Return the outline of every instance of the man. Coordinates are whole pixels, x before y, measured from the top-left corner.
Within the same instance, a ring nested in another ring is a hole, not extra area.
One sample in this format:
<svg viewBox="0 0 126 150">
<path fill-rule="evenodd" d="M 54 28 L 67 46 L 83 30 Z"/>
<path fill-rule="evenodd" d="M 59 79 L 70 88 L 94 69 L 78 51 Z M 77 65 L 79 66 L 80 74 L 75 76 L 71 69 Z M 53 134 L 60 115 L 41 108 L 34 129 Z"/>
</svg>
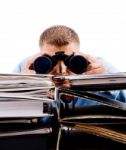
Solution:
<svg viewBox="0 0 126 150">
<path fill-rule="evenodd" d="M 51 68 L 47 71 L 45 73 L 56 75 L 63 75 L 84 74 L 98 74 L 113 73 L 118 72 L 114 67 L 102 59 L 100 58 L 95 58 L 89 55 L 81 53 L 80 50 L 80 40 L 78 35 L 74 30 L 69 27 L 62 25 L 56 25 L 49 28 L 48 28 L 40 35 L 39 44 L 40 48 L 40 52 L 34 56 L 26 59 L 22 62 L 15 68 L 14 72 L 19 73 L 24 73 L 28 74 L 35 73 L 33 74 L 38 73 L 33 66 L 34 62 L 40 57 L 40 58 L 43 56 L 47 56 L 46 62 L 47 61 L 47 59 L 57 58 L 53 61 L 55 61 L 55 65 L 51 66 Z M 69 65 L 65 62 L 64 57 L 69 59 L 74 56 L 84 56 L 82 57 L 89 63 L 86 67 L 85 71 L 81 71 L 81 68 L 84 68 L 81 61 L 79 64 L 80 57 L 79 58 L 78 60 L 74 62 L 74 72 Z M 115 91 L 113 97 L 113 93 L 111 96 L 115 99 L 122 101 L 125 101 L 125 97 L 123 93 L 119 91 Z M 41 68 L 45 68 L 46 69 L 45 63 L 44 64 L 40 62 L 39 63 Z M 84 105 L 90 105 L 94 104 L 94 103 L 90 101 L 88 103 L 85 101 Z M 80 67 L 80 72 L 76 72 L 75 68 L 79 69 Z M 63 58 L 58 58 L 61 57 L 61 54 Z M 45 58 L 44 61 L 45 62 Z"/>
<path fill-rule="evenodd" d="M 95 58 L 89 55 L 81 53 L 80 50 L 80 41 L 77 33 L 72 29 L 66 26 L 61 25 L 57 25 L 46 29 L 40 36 L 39 43 L 40 48 L 40 52 L 34 56 L 32 57 L 27 58 L 20 63 L 15 69 L 16 74 L 17 73 L 30 74 L 42 73 L 56 75 L 70 75 L 81 74 L 85 75 L 90 74 L 99 74 L 114 73 L 118 71 L 112 66 L 100 58 Z M 100 106 L 98 102 L 92 101 L 85 99 L 83 100 L 79 98 L 75 98 L 74 101 L 73 100 L 66 103 L 66 100 L 61 103 L 67 108 L 70 106 L 73 106 L 73 101 L 75 106 L 79 108 L 81 107 L 79 106 L 92 106 L 91 108 L 95 105 Z M 115 91 L 113 92 L 103 92 L 104 96 L 106 96 L 113 99 L 113 100 L 117 100 L 125 102 L 126 101 L 124 93 L 121 91 Z M 48 125 L 52 125 L 54 129 L 54 133 L 57 129 L 55 117 L 50 118 L 46 117 L 42 117 L 44 118 L 40 118 L 40 121 L 43 126 Z M 86 60 L 87 64 L 84 68 L 85 63 L 80 62 L 80 59 L 85 60 Z M 54 100 L 53 107 L 56 107 L 56 100 Z M 72 62 L 72 59 L 73 58 L 79 58 L 77 59 L 73 59 L 76 61 Z M 62 111 L 65 112 L 67 111 Z"/>
<path fill-rule="evenodd" d="M 102 63 L 98 60 L 94 59 L 93 57 L 86 54 L 82 54 L 80 51 L 80 41 L 77 33 L 72 29 L 68 27 L 60 25 L 56 25 L 58 26 L 53 26 L 45 30 L 40 36 L 39 44 L 40 48 L 40 52 L 36 55 L 31 58 L 27 58 L 29 59 L 23 61 L 15 70 L 15 72 L 22 73 L 36 73 L 34 69 L 33 71 L 30 67 L 31 65 L 37 57 L 45 55 L 45 54 L 51 56 L 55 55 L 57 51 L 58 52 L 61 51 L 65 53 L 63 54 L 70 55 L 74 53 L 74 55 L 81 55 L 85 57 L 90 64 L 88 65 L 87 70 L 83 73 L 86 74 L 102 74 L 110 72 L 114 72 L 116 71 L 112 68 L 108 66 L 104 66 L 104 62 Z M 70 75 L 75 74 L 62 62 L 64 61 L 58 61 L 56 65 L 49 73 L 50 74 L 61 74 Z"/>
</svg>

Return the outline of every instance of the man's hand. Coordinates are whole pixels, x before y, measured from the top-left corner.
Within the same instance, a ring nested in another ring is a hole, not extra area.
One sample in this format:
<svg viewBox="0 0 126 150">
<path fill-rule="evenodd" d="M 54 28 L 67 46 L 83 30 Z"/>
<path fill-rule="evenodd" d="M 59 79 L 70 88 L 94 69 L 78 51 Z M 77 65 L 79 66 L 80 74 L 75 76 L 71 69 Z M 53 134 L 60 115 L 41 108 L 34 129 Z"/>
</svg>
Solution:
<svg viewBox="0 0 126 150">
<path fill-rule="evenodd" d="M 37 57 L 43 56 L 45 53 L 43 52 L 45 51 L 41 52 L 35 55 L 29 60 L 28 61 L 24 68 L 21 72 L 23 74 L 36 74 L 35 70 L 31 69 L 31 67 Z"/>
<path fill-rule="evenodd" d="M 86 54 L 82 54 L 82 53 L 80 54 L 86 58 L 84 59 L 88 59 L 86 60 L 91 64 L 88 65 L 87 70 L 87 71 L 83 73 L 85 74 L 105 74 L 106 72 L 106 70 L 104 66 L 97 60 L 91 56 Z"/>
</svg>

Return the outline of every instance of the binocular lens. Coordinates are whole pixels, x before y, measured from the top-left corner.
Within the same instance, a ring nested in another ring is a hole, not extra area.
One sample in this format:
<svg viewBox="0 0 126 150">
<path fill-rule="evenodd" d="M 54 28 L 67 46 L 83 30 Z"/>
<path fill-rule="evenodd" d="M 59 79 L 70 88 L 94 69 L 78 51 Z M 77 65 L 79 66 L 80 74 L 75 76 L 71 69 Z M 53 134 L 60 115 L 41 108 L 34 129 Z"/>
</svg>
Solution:
<svg viewBox="0 0 126 150">
<path fill-rule="evenodd" d="M 41 74 L 45 74 L 49 72 L 49 70 L 50 72 L 53 66 L 52 61 L 49 57 L 45 56 L 41 56 L 43 57 L 38 57 L 34 62 L 33 67 L 36 72 L 36 73 Z"/>
<path fill-rule="evenodd" d="M 89 63 L 88 62 L 83 56 L 78 55 L 73 57 L 72 57 L 69 62 L 68 66 L 71 71 L 77 74 L 80 74 L 86 71 L 87 67 Z"/>
<path fill-rule="evenodd" d="M 80 74 L 86 71 L 87 69 L 87 67 L 89 63 L 83 56 L 79 55 L 73 56 L 75 55 L 67 56 L 63 55 L 64 57 L 63 59 L 63 57 L 59 59 L 59 56 L 55 55 L 54 56 L 44 55 L 45 56 L 41 56 L 37 58 L 34 62 L 32 68 L 37 72 L 35 73 L 42 74 L 48 74 L 53 68 L 59 60 L 63 60 L 65 65 L 73 72 L 77 74 Z"/>
</svg>

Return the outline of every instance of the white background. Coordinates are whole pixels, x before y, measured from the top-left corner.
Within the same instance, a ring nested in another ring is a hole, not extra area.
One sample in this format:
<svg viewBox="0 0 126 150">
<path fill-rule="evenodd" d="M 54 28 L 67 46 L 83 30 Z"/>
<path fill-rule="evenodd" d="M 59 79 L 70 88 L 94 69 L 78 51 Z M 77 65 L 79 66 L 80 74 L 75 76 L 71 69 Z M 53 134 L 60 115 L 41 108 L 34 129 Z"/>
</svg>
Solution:
<svg viewBox="0 0 126 150">
<path fill-rule="evenodd" d="M 81 51 L 91 54 L 103 57 L 113 64 L 122 71 L 126 71 L 126 61 L 125 57 L 126 45 L 126 7 L 125 0 L 0 0 L 0 73 L 8 73 L 12 72 L 15 67 L 22 59 L 39 51 L 38 43 L 39 37 L 42 31 L 48 27 L 59 24 L 69 26 L 73 28 L 80 35 L 81 43 Z"/>
</svg>

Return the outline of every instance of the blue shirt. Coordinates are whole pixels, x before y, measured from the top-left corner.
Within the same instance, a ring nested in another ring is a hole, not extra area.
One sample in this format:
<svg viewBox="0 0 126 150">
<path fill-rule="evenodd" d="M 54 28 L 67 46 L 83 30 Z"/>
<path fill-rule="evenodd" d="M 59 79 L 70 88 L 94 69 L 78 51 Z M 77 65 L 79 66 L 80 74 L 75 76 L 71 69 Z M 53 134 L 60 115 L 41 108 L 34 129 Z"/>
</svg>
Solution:
<svg viewBox="0 0 126 150">
<path fill-rule="evenodd" d="M 106 96 L 107 98 L 111 98 L 112 100 L 117 101 L 126 102 L 126 92 L 123 90 L 117 90 L 113 91 L 107 92 L 102 92 L 103 96 Z M 76 98 L 76 100 L 74 102 L 75 107 L 80 106 L 91 106 L 102 105 L 98 102 L 87 99 L 83 99 L 82 101 L 82 98 Z M 95 58 L 100 62 L 102 63 L 106 70 L 106 73 L 116 73 L 119 71 L 116 68 L 102 58 L 100 57 Z M 27 62 L 30 58 L 29 56 L 28 58 L 27 58 L 20 62 L 16 68 L 14 70 L 15 73 L 20 73 L 24 68 Z M 47 117 L 43 117 L 45 118 L 41 118 L 42 124 L 45 125 L 50 123 L 51 121 L 52 120 Z M 55 109 L 57 106 L 57 101 L 55 100 L 52 105 Z M 72 106 L 73 104 L 73 102 L 71 102 L 67 104 L 69 105 L 67 106 Z M 63 103 L 64 108 L 65 107 L 65 103 Z"/>
<path fill-rule="evenodd" d="M 106 71 L 106 73 L 116 73 L 118 72 L 117 68 L 116 68 L 102 58 L 100 57 L 95 57 L 95 59 L 96 59 L 105 67 Z M 114 99 L 112 100 L 118 100 L 124 102 L 126 102 L 126 92 L 124 90 L 122 91 L 123 90 L 119 91 L 121 90 L 118 90 L 110 92 L 111 93 L 111 97 Z M 28 57 L 26 58 L 20 62 L 14 70 L 15 73 L 20 73 L 24 68 L 27 62 L 31 57 Z M 91 105 L 96 103 L 91 101 L 86 101 L 84 102 L 83 100 L 83 104 L 86 105 Z M 106 96 L 110 96 L 110 95 L 106 94 Z M 79 104 L 80 104 L 80 102 L 76 102 Z"/>
</svg>

